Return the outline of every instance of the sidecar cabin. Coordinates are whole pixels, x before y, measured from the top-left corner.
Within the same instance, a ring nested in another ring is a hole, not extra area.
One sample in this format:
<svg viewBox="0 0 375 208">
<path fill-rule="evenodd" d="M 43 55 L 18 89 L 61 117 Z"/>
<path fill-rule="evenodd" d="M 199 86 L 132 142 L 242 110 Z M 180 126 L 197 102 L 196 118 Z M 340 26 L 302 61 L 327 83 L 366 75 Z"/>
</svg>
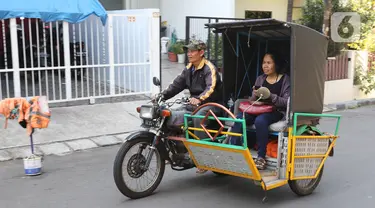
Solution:
<svg viewBox="0 0 375 208">
<path fill-rule="evenodd" d="M 205 25 L 215 33 L 221 33 L 222 38 L 223 64 L 222 76 L 223 82 L 223 95 L 225 104 L 231 98 L 235 101 L 241 98 L 245 98 L 252 95 L 252 88 L 257 77 L 263 73 L 262 66 L 263 56 L 267 53 L 273 53 L 280 62 L 281 72 L 290 76 L 291 82 L 290 111 L 297 112 L 322 113 L 323 107 L 325 74 L 324 67 L 326 59 L 326 55 L 328 39 L 325 35 L 305 26 L 273 19 L 250 19 L 220 23 L 210 23 Z M 310 119 L 301 117 L 300 120 Z"/>
<path fill-rule="evenodd" d="M 263 56 L 267 53 L 273 53 L 280 61 L 282 73 L 290 74 L 290 47 L 291 43 L 290 38 L 291 33 L 290 28 L 286 23 L 271 19 L 264 19 L 260 20 L 247 20 L 232 22 L 207 24 L 208 27 L 215 28 L 214 33 L 222 33 L 223 43 L 223 71 L 224 93 L 225 100 L 243 98 L 247 96 L 251 96 L 253 86 L 257 77 L 263 73 L 262 66 Z"/>
</svg>

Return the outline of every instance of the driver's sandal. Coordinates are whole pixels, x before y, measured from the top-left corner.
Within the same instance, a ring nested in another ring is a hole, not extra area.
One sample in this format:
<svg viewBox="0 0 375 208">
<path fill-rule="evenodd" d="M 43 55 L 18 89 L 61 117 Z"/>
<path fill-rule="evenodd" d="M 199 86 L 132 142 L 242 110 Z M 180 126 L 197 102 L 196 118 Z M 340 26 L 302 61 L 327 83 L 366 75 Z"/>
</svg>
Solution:
<svg viewBox="0 0 375 208">
<path fill-rule="evenodd" d="M 203 174 L 207 172 L 207 170 L 201 169 L 197 169 L 196 173 L 199 174 Z"/>
</svg>

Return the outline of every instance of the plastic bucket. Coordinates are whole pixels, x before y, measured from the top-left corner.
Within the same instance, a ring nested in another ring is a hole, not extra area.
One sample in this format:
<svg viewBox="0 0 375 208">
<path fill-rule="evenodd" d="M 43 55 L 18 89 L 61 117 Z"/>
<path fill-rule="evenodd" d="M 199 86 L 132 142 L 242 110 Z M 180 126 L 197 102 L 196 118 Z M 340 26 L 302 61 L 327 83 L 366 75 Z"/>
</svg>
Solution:
<svg viewBox="0 0 375 208">
<path fill-rule="evenodd" d="M 24 163 L 24 169 L 25 175 L 33 176 L 38 175 L 40 175 L 42 172 L 42 158 L 39 156 L 33 155 L 23 159 Z"/>
<path fill-rule="evenodd" d="M 165 54 L 168 52 L 167 44 L 168 46 L 169 38 L 167 37 L 162 37 L 161 40 L 161 45 L 162 49 L 161 47 L 161 51 L 164 55 Z"/>
</svg>

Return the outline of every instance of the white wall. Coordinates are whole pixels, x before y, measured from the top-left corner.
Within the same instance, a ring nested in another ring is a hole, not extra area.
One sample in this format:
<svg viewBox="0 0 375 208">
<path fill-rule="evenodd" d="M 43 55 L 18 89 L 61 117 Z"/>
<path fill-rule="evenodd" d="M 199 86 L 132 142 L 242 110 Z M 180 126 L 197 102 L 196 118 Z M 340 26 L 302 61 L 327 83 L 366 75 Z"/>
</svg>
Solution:
<svg viewBox="0 0 375 208">
<path fill-rule="evenodd" d="M 367 61 L 368 53 L 364 51 L 348 51 L 348 57 L 352 59 L 349 63 L 348 72 L 348 79 L 325 81 L 324 104 L 329 104 L 341 102 L 350 101 L 356 99 L 375 98 L 375 91 L 367 95 L 364 94 L 359 88 L 359 86 L 355 86 L 353 81 L 354 75 L 355 66 L 359 66 L 362 65 L 364 71 L 367 71 Z"/>
<path fill-rule="evenodd" d="M 129 0 L 131 5 L 131 9 L 141 9 L 158 8 L 159 10 L 160 4 L 160 0 Z"/>
<path fill-rule="evenodd" d="M 326 81 L 325 83 L 324 104 L 329 104 L 353 100 L 354 91 L 353 88 L 353 79 L 344 79 L 340 80 Z"/>
<path fill-rule="evenodd" d="M 174 27 L 176 30 L 178 39 L 185 39 L 186 16 L 196 16 L 219 17 L 228 17 L 233 18 L 235 14 L 235 0 L 188 0 L 160 0 L 160 6 L 162 21 L 167 21 L 169 29 L 168 31 L 172 32 Z M 199 21 L 193 26 L 199 28 L 204 28 L 204 24 L 209 22 Z"/>
</svg>

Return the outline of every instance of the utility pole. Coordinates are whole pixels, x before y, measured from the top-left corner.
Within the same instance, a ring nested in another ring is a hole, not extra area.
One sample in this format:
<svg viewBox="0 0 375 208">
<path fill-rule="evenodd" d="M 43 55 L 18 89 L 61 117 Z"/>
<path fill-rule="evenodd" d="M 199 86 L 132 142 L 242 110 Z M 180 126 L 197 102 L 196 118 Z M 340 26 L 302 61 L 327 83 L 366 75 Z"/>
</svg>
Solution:
<svg viewBox="0 0 375 208">
<path fill-rule="evenodd" d="M 288 0 L 287 13 L 287 22 L 292 22 L 293 6 L 294 0 Z"/>
<path fill-rule="evenodd" d="M 332 0 L 324 0 L 324 16 L 322 30 L 323 34 L 327 35 L 325 36 L 330 36 L 330 18 L 332 11 Z"/>
</svg>

